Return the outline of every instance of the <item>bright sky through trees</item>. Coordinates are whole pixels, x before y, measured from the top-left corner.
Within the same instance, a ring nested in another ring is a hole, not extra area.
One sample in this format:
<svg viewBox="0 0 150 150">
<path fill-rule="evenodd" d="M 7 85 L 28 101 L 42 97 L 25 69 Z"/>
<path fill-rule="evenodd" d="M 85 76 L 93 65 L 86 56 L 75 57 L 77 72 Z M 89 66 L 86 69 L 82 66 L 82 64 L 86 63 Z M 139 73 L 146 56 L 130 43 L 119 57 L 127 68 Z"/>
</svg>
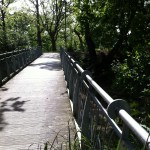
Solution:
<svg viewBox="0 0 150 150">
<path fill-rule="evenodd" d="M 24 8 L 28 8 L 31 7 L 29 8 L 33 7 L 31 3 L 27 0 L 15 0 L 17 1 L 13 3 L 10 5 L 10 9 L 11 8 L 15 11 L 17 11 L 24 7 Z"/>
</svg>

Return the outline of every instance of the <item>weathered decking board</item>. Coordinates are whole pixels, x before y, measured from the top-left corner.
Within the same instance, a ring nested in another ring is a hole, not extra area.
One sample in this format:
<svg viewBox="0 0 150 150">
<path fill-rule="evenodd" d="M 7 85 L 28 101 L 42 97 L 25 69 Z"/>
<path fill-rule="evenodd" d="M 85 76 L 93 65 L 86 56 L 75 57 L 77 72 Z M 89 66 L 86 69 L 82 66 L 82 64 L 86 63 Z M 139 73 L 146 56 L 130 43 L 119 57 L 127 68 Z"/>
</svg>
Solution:
<svg viewBox="0 0 150 150">
<path fill-rule="evenodd" d="M 59 54 L 57 53 L 45 53 L 13 78 L 0 88 L 0 150 L 15 150 L 36 149 L 41 146 L 47 141 L 52 142 L 58 132 L 60 131 L 59 135 L 64 135 L 62 136 L 68 137 L 68 130 L 67 126 L 70 121 L 70 126 L 73 130 L 75 128 L 72 119 L 72 115 L 69 101 L 68 96 L 66 91 L 66 87 L 60 63 Z M 58 142 L 62 142 L 65 138 L 60 138 L 62 139 L 58 139 Z"/>
</svg>

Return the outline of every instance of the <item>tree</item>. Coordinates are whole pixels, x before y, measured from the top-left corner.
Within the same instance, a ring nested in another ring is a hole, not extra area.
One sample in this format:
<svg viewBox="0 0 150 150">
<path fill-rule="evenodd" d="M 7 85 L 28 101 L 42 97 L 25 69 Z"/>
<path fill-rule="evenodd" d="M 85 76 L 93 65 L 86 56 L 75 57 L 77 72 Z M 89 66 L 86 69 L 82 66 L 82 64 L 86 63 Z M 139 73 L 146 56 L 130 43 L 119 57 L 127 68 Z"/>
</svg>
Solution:
<svg viewBox="0 0 150 150">
<path fill-rule="evenodd" d="M 8 40 L 10 49 L 13 50 L 17 48 L 24 48 L 30 46 L 37 46 L 36 39 L 36 25 L 35 27 L 34 23 L 36 20 L 35 16 L 31 14 L 24 12 L 22 10 L 14 13 L 9 16 L 8 15 L 7 21 L 8 27 L 7 29 L 9 33 L 8 36 Z"/>
<path fill-rule="evenodd" d="M 40 25 L 40 9 L 39 11 L 40 3 L 39 5 L 40 1 L 38 0 L 29 0 L 34 6 L 35 7 L 36 21 L 37 35 L 37 45 L 40 47 L 42 47 L 42 43 L 41 34 L 42 31 Z"/>
<path fill-rule="evenodd" d="M 149 100 L 150 96 L 150 77 L 149 79 L 150 71 L 150 62 L 149 64 L 150 56 L 150 0 L 134 0 L 130 1 L 126 0 L 121 1 L 119 0 L 106 0 L 108 1 L 100 0 L 80 0 L 74 1 L 75 5 L 75 12 L 78 21 L 82 30 L 81 30 L 80 34 L 85 35 L 89 32 L 84 33 L 88 27 L 91 34 L 96 48 L 100 48 L 99 61 L 96 67 L 97 71 L 95 75 L 98 82 L 104 89 L 108 89 L 114 97 L 121 97 L 129 101 L 131 105 L 132 109 L 132 114 L 144 124 L 149 125 L 150 111 L 149 112 L 150 102 Z"/>
<path fill-rule="evenodd" d="M 50 38 L 50 40 L 52 44 L 52 50 L 55 51 L 56 51 L 56 43 L 58 36 L 58 34 L 61 28 L 63 22 L 64 16 L 64 5 L 65 5 L 63 1 L 61 0 L 53 0 L 49 2 L 45 2 L 43 1 L 41 2 L 42 14 L 41 18 L 42 24 L 46 31 L 47 31 Z"/>
<path fill-rule="evenodd" d="M 15 0 L 0 0 L 0 11 L 1 15 L 0 13 L 1 17 L 0 26 L 2 31 L 1 31 L 3 36 L 1 38 L 2 42 L 1 45 L 2 43 L 1 47 L 1 51 L 4 52 L 8 50 L 7 36 L 7 32 L 6 29 L 7 31 L 6 27 L 7 29 L 6 24 L 5 18 L 6 20 L 7 10 L 8 8 L 11 3 L 15 2 Z"/>
<path fill-rule="evenodd" d="M 85 37 L 89 52 L 94 59 L 95 54 L 95 50 L 94 49 L 99 47 L 100 46 L 104 48 L 104 49 L 108 49 L 107 55 L 103 61 L 101 61 L 101 65 L 99 65 L 103 68 L 107 67 L 105 68 L 111 67 L 111 64 L 114 59 L 118 59 L 121 61 L 126 58 L 126 53 L 125 49 L 132 51 L 133 47 L 133 44 L 129 41 L 129 37 L 131 40 L 131 35 L 135 38 L 137 38 L 133 36 L 133 31 L 135 32 L 137 28 L 138 24 L 135 25 L 135 21 L 137 21 L 137 17 L 142 18 L 143 14 L 145 10 L 145 5 L 146 1 L 137 0 L 131 1 L 126 1 L 128 0 L 122 1 L 117 0 L 115 1 L 110 0 L 106 1 L 100 0 L 95 0 L 94 2 L 90 0 L 82 0 L 75 2 L 77 11 L 78 11 L 77 18 L 81 26 L 83 33 Z M 140 31 L 144 26 L 143 30 L 147 31 L 146 26 L 139 22 L 140 24 Z M 147 19 L 147 25 L 149 25 Z"/>
<path fill-rule="evenodd" d="M 116 80 L 114 84 L 116 88 L 121 88 L 124 90 L 123 93 L 124 95 L 134 97 L 132 98 L 138 99 L 142 97 L 148 97 L 150 92 L 149 89 L 149 75 L 150 69 L 149 62 L 150 54 L 149 56 L 150 42 L 150 4 L 146 1 L 138 1 L 138 2 L 135 15 L 130 26 L 130 34 L 127 34 L 126 43 L 124 50 L 125 50 L 126 54 L 126 58 L 121 62 L 115 61 L 113 64 L 113 69 L 116 75 Z"/>
<path fill-rule="evenodd" d="M 95 48 L 95 44 L 92 36 L 93 36 L 92 32 L 93 32 L 91 25 L 92 25 L 92 22 L 95 18 L 92 13 L 94 12 L 90 10 L 92 9 L 91 8 L 90 6 L 92 5 L 91 1 L 87 0 L 84 0 L 80 1 L 74 1 L 76 9 L 75 7 L 76 12 L 77 10 L 76 15 L 78 17 L 76 17 L 81 27 L 82 33 L 84 35 L 87 46 L 89 53 L 90 58 L 91 56 L 91 61 L 95 62 L 97 59 Z M 79 34 L 79 32 L 76 32 L 76 29 L 75 32 L 78 36 Z"/>
</svg>

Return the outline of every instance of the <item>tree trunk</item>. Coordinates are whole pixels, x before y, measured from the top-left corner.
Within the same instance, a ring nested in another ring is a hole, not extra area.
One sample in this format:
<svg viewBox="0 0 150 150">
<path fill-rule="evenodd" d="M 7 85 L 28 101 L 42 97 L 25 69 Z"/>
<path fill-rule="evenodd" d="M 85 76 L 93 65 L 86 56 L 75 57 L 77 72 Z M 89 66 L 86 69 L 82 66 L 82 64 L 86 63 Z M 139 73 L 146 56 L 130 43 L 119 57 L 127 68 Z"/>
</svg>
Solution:
<svg viewBox="0 0 150 150">
<path fill-rule="evenodd" d="M 74 30 L 75 34 L 78 36 L 80 43 L 80 49 L 84 51 L 83 42 L 79 32 L 75 29 Z"/>
<path fill-rule="evenodd" d="M 40 20 L 39 9 L 39 5 L 38 0 L 36 0 L 36 13 L 37 27 L 37 45 L 40 47 L 42 47 L 41 32 L 40 27 Z"/>
<path fill-rule="evenodd" d="M 54 37 L 52 35 L 51 37 L 51 41 L 52 47 L 52 51 L 56 51 L 56 41 Z"/>
<path fill-rule="evenodd" d="M 85 38 L 87 45 L 89 53 L 91 60 L 91 62 L 96 63 L 97 61 L 97 57 L 95 49 L 95 45 L 90 33 L 89 23 L 87 23 L 85 27 Z"/>
<path fill-rule="evenodd" d="M 3 40 L 3 45 L 2 52 L 8 51 L 8 47 L 7 43 L 8 45 L 7 41 L 6 28 L 5 24 L 5 20 L 3 21 L 1 22 L 3 22 L 2 25 L 3 34 L 2 39 L 3 37 L 2 42 Z"/>
<path fill-rule="evenodd" d="M 2 52 L 4 52 L 8 50 L 7 41 L 6 29 L 5 16 L 5 12 L 2 8 L 1 13 L 2 25 L 3 37 L 2 35 L 3 39 L 2 38 L 3 42 L 3 45 Z M 4 5 L 4 1 L 2 0 L 2 7 Z"/>
<path fill-rule="evenodd" d="M 111 67 L 111 62 L 112 64 L 113 60 L 117 58 L 118 60 L 122 61 L 124 60 L 126 56 L 122 56 L 122 50 L 124 46 L 123 44 L 126 40 L 127 42 L 128 35 L 127 35 L 131 27 L 132 21 L 133 21 L 136 14 L 137 7 L 138 5 L 138 0 L 135 4 L 135 7 L 131 10 L 130 15 L 128 19 L 128 21 L 127 25 L 121 27 L 120 32 L 120 34 L 117 41 L 110 52 L 108 54 L 106 57 L 107 58 L 103 61 L 101 66 L 103 66 L 103 68 L 108 69 L 106 68 Z M 132 50 L 132 48 L 129 49 Z M 124 17 L 123 15 L 122 17 Z M 127 46 L 126 44 L 125 46 Z"/>
</svg>

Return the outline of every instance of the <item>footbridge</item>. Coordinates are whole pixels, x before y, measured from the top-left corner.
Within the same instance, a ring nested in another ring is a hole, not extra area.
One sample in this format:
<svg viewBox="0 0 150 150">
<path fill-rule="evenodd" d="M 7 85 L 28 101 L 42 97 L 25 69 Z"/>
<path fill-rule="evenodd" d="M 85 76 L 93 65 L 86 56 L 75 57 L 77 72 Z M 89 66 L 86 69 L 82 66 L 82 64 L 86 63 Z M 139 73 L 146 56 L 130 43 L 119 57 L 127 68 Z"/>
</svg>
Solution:
<svg viewBox="0 0 150 150">
<path fill-rule="evenodd" d="M 39 47 L 34 49 L 28 49 L 2 54 L 0 54 L 0 85 L 1 83 L 0 92 L 0 150 L 31 150 L 36 149 L 40 150 L 55 149 L 62 149 L 105 150 L 105 149 L 109 150 L 118 149 L 118 150 L 135 149 L 139 150 L 150 149 L 150 135 L 130 114 L 130 109 L 126 101 L 121 99 L 114 99 L 110 96 L 92 79 L 91 73 L 83 69 L 68 53 L 63 50 L 59 53 L 44 53 L 43 55 Z"/>
</svg>

